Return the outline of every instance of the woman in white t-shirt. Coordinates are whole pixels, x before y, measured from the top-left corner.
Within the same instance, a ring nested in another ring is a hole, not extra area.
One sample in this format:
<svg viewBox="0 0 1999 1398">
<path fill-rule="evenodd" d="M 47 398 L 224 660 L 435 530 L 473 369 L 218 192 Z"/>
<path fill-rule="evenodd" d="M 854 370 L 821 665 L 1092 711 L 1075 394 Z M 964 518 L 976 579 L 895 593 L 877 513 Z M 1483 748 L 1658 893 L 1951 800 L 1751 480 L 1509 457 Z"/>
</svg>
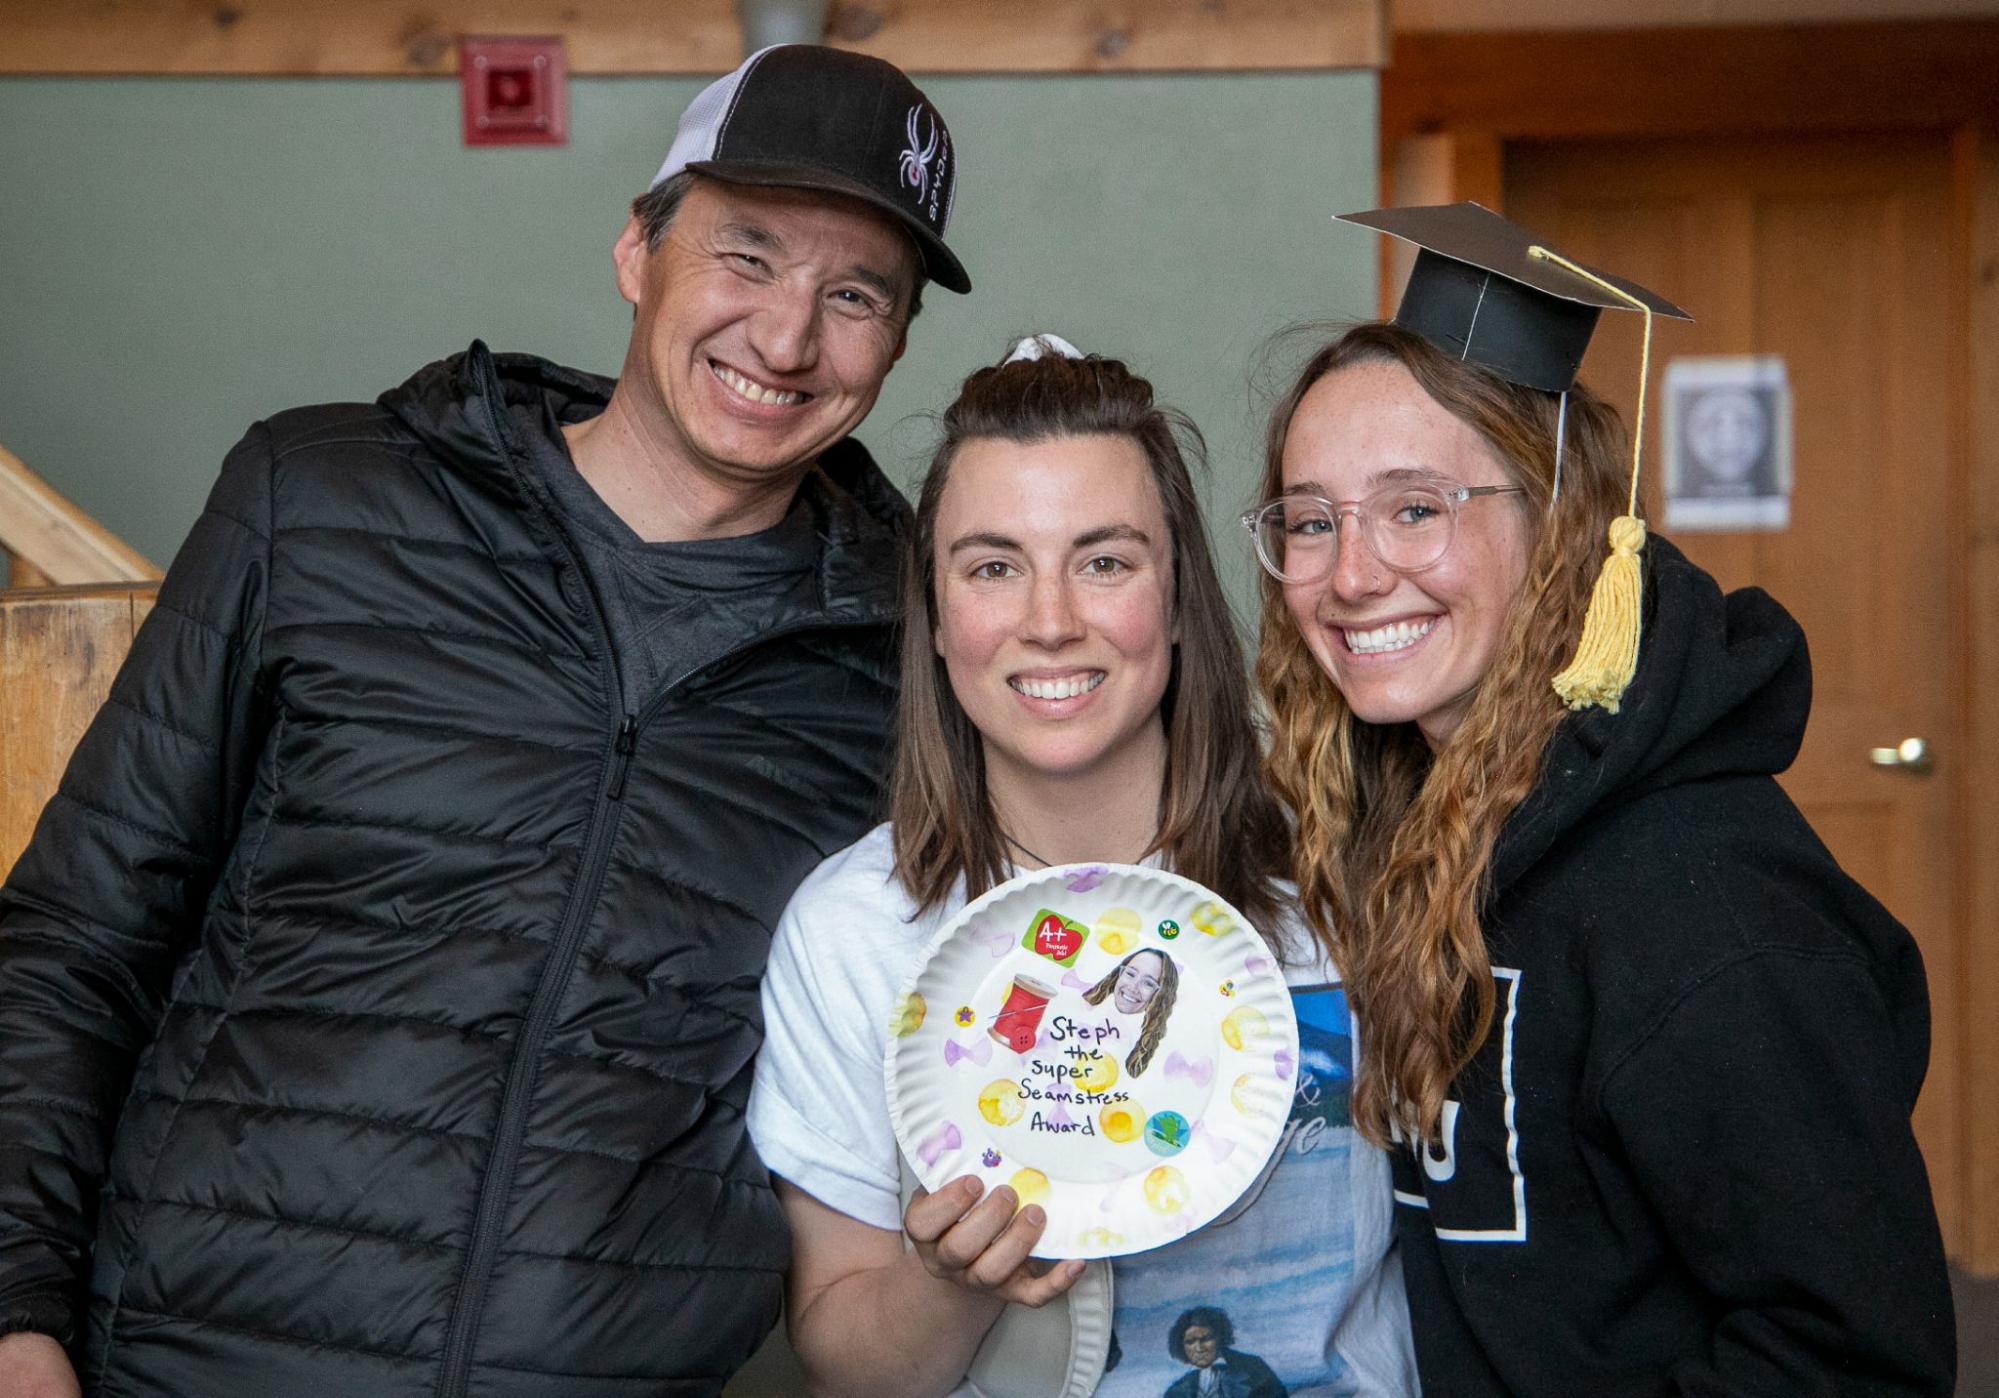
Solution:
<svg viewBox="0 0 1999 1398">
<path fill-rule="evenodd" d="M 891 821 L 829 860 L 800 886 L 779 925 L 764 988 L 766 1034 L 748 1117 L 795 1234 L 788 1298 L 790 1339 L 819 1393 L 1157 1395 L 1191 1377 L 1197 1393 L 1405 1395 L 1416 1391 L 1399 1270 L 1392 1246 L 1386 1157 L 1355 1135 L 1347 1110 L 1354 1038 L 1337 974 L 1290 914 L 1282 874 L 1289 834 L 1261 780 L 1242 657 L 1182 453 L 1199 453 L 1199 434 L 1122 364 L 1038 336 L 963 385 L 920 495 L 904 588 L 906 623 Z M 1301 1024 L 1301 1077 L 1285 1135 L 1251 1194 L 1219 1222 L 1168 1246 L 1103 1264 L 1030 1262 L 1045 1213 L 969 1176 L 910 1198 L 885 1099 L 883 1069 L 893 996 L 936 930 L 969 900 L 1019 871 L 1084 860 L 1161 864 L 1212 887 L 1280 943 Z M 1186 1318 L 1196 1307 L 1225 1341 L 1188 1343 Z M 1048 1312 L 1023 1314 L 1061 1297 L 1073 1323 L 1047 1330 Z"/>
</svg>

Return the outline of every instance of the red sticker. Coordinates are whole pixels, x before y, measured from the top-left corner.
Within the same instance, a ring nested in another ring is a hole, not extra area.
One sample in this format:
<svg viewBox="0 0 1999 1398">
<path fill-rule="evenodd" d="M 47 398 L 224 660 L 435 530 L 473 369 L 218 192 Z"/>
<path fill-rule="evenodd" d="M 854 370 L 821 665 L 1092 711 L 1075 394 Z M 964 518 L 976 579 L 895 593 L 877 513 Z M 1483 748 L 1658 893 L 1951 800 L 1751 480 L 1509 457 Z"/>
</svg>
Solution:
<svg viewBox="0 0 1999 1398">
<path fill-rule="evenodd" d="M 1088 928 L 1051 910 L 1041 909 L 1035 915 L 1022 944 L 1037 954 L 1063 966 L 1071 966 L 1087 940 Z"/>
</svg>

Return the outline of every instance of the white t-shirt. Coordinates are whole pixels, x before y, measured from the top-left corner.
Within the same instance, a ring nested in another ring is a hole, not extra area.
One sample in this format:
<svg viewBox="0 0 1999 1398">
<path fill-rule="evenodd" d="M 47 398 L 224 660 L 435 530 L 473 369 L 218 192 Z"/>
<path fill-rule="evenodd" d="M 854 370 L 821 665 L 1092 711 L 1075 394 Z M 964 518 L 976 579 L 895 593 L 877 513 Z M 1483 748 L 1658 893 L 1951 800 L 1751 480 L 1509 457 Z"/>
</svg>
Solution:
<svg viewBox="0 0 1999 1398">
<path fill-rule="evenodd" d="M 1234 1354 L 1259 1358 L 1293 1395 L 1414 1395 L 1418 1389 L 1398 1257 L 1392 1250 L 1392 1196 L 1387 1157 L 1352 1130 L 1348 1108 L 1352 1071 L 1352 1028 L 1337 975 L 1303 932 L 1291 928 L 1288 971 L 1301 1035 L 1300 1082 L 1277 1158 L 1254 1202 L 1231 1219 L 1156 1250 L 1114 1260 L 1113 1363 L 1096 1391 L 1107 1398 L 1156 1398 L 1196 1369 L 1168 1351 L 1169 1332 L 1188 1309 L 1206 1305 L 1226 1312 Z M 747 1118 L 753 1140 L 769 1169 L 832 1208 L 874 1227 L 901 1232 L 899 1160 L 882 1081 L 891 1005 L 921 951 L 963 904 L 962 891 L 920 918 L 894 877 L 890 827 L 884 824 L 821 865 L 796 891 L 778 926 L 762 991 L 766 1031 Z"/>
</svg>

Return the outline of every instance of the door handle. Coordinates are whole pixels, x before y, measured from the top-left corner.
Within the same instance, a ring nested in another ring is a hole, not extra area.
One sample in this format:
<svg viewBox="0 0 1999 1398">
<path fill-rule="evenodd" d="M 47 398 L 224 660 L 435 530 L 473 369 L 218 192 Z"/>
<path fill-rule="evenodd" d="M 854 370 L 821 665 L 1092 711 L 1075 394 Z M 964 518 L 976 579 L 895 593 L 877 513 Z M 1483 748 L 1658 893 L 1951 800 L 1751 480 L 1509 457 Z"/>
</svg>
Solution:
<svg viewBox="0 0 1999 1398">
<path fill-rule="evenodd" d="M 1920 737 L 1909 737 L 1892 747 L 1876 747 L 1869 751 L 1869 762 L 1877 767 L 1902 771 L 1912 774 L 1926 774 L 1933 769 L 1933 757 L 1927 741 Z"/>
</svg>

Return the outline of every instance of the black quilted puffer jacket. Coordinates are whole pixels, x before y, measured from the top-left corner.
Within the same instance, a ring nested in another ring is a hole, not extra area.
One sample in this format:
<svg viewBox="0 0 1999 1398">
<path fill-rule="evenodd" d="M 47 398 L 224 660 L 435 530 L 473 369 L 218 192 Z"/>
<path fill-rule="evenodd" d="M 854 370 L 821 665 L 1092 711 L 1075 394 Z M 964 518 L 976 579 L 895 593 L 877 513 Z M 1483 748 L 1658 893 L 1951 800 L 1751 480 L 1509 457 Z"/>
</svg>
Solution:
<svg viewBox="0 0 1999 1398">
<path fill-rule="evenodd" d="M 714 1392 L 774 1323 L 789 1246 L 779 1210 L 743 1128 L 769 932 L 797 881 L 870 825 L 892 698 L 893 557 L 907 507 L 856 444 L 833 448 L 805 487 L 819 526 L 820 565 L 747 644 L 627 715 L 594 594 L 529 469 L 521 435 L 545 398 L 565 422 L 600 411 L 608 381 L 477 345 L 371 404 L 299 409 L 258 425 L 232 454 L 114 688 L 0 898 L 0 1328 L 49 1331 L 68 1343 L 99 1398 L 629 1398 Z"/>
</svg>

